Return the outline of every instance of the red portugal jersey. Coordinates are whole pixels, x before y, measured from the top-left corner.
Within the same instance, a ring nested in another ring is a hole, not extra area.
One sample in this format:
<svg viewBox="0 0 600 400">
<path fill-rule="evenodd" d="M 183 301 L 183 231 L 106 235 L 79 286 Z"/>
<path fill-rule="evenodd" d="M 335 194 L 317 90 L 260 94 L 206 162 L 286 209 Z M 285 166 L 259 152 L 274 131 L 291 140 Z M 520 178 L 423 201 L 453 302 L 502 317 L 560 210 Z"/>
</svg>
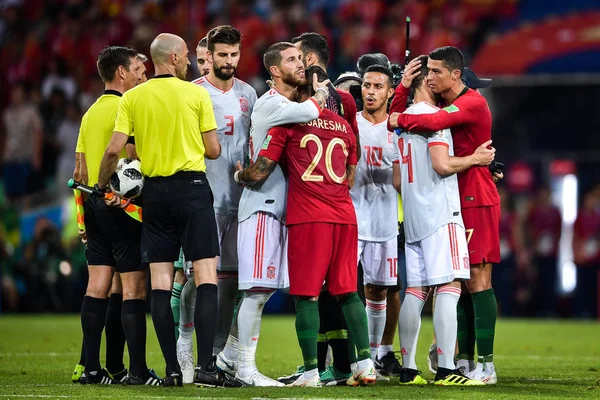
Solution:
<svg viewBox="0 0 600 400">
<path fill-rule="evenodd" d="M 289 183 L 287 198 L 287 226 L 304 223 L 320 222 L 357 225 L 355 210 L 349 192 L 346 170 L 347 165 L 357 165 L 356 137 L 350 125 L 338 115 L 325 108 L 318 118 L 305 124 L 298 124 L 275 127 L 270 130 L 259 155 L 280 163 L 287 170 Z"/>
<path fill-rule="evenodd" d="M 490 110 L 486 100 L 482 95 L 472 89 L 468 89 L 450 105 L 433 114 L 421 114 L 417 115 L 401 114 L 398 120 L 398 124 L 401 129 L 420 132 L 434 132 L 447 128 L 451 128 L 454 145 L 454 156 L 463 157 L 473 154 L 476 148 L 491 138 L 492 119 Z M 500 198 L 488 167 L 480 166 L 474 166 L 458 174 L 458 182 L 462 208 L 466 208 L 496 205 L 500 203 Z M 394 99 L 390 112 L 399 112 L 403 96 L 399 96 L 398 100 Z M 406 91 L 397 89 L 396 94 L 405 95 Z"/>
</svg>

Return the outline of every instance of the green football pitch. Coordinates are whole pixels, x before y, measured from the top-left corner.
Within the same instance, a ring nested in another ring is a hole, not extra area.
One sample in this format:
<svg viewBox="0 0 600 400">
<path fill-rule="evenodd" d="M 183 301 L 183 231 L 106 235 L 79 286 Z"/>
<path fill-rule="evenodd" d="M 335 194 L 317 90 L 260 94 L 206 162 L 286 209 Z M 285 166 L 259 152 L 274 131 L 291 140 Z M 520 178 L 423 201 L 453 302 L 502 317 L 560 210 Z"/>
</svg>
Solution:
<svg viewBox="0 0 600 400">
<path fill-rule="evenodd" d="M 369 387 L 348 388 L 340 387 L 314 389 L 302 388 L 267 388 L 215 389 L 197 388 L 192 385 L 181 388 L 106 386 L 85 386 L 69 382 L 72 370 L 79 357 L 81 334 L 79 319 L 76 315 L 8 316 L 0 316 L 0 399 L 56 398 L 99 399 L 178 399 L 194 397 L 209 399 L 241 398 L 262 399 L 324 398 L 329 399 L 428 399 L 432 398 L 455 399 L 505 399 L 600 398 L 600 324 L 593 322 L 582 322 L 543 320 L 500 320 L 497 325 L 495 362 L 499 381 L 498 385 L 475 388 L 437 387 L 401 387 L 394 380 Z M 262 372 L 273 377 L 291 373 L 302 360 L 295 336 L 293 316 L 271 317 L 264 319 L 256 361 Z M 161 375 L 164 371 L 164 364 L 151 323 L 148 318 L 148 364 Z M 425 359 L 432 333 L 431 319 L 424 319 L 417 361 L 426 379 L 434 378 L 427 370 Z"/>
</svg>

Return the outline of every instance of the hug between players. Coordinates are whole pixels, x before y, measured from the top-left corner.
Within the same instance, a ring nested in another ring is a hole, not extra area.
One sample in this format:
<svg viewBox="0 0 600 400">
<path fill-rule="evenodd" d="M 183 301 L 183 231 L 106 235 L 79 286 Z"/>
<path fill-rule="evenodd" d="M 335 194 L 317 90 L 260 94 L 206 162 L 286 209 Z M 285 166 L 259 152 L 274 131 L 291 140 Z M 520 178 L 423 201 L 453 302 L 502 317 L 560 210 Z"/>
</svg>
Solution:
<svg viewBox="0 0 600 400">
<path fill-rule="evenodd" d="M 462 53 L 453 46 L 440 47 L 410 60 L 408 42 L 404 66 L 393 65 L 383 53 L 365 54 L 357 61 L 358 73 L 348 71 L 335 80 L 326 73 L 330 52 L 326 37 L 312 31 L 268 47 L 262 61 L 270 77 L 268 91 L 259 98 L 253 87 L 235 77 L 242 51 L 243 31 L 223 24 L 210 30 L 193 50 L 201 77 L 188 82 L 189 50 L 183 38 L 163 32 L 150 43 L 150 57 L 156 76 L 146 79 L 146 56 L 129 47 L 108 46 L 99 53 L 96 66 L 106 89 L 83 117 L 76 150 L 74 180 L 80 235 L 87 248 L 89 282 L 81 311 L 82 353 L 71 380 L 85 384 L 117 384 L 167 386 L 190 384 L 211 387 L 368 385 L 390 380 L 405 385 L 477 386 L 497 383 L 493 352 L 497 306 L 491 282 L 492 265 L 499 262 L 500 199 L 494 183 L 503 178 L 491 139 L 491 112 L 479 89 L 490 85 L 465 66 Z M 279 289 L 289 290 L 296 303 L 296 329 L 303 362 L 296 372 L 276 378 L 262 375 L 255 363 L 263 310 L 270 297 Z M 434 297 L 433 323 L 435 333 L 426 364 L 436 376 L 431 383 L 422 377 L 415 356 L 423 308 L 428 296 Z M 146 300 L 149 296 L 154 327 L 166 365 L 164 373 L 158 374 L 146 364 Z M 104 330 L 106 343 L 106 366 L 100 364 L 100 347 Z M 393 342 L 398 329 L 402 359 L 396 358 Z M 128 347 L 130 366 L 123 365 L 124 344 Z"/>
</svg>

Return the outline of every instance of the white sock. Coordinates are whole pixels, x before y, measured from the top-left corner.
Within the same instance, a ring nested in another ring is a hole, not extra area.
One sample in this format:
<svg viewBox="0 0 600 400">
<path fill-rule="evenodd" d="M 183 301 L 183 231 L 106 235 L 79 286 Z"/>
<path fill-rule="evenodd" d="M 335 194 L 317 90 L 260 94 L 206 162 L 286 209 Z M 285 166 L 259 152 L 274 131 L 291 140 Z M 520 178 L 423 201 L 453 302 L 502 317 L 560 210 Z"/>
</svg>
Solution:
<svg viewBox="0 0 600 400">
<path fill-rule="evenodd" d="M 180 323 L 179 327 L 180 331 L 180 335 L 178 341 L 178 348 L 186 348 L 191 352 L 193 348 L 194 319 L 196 295 L 196 287 L 193 279 L 187 281 L 182 290 L 180 302 Z"/>
<path fill-rule="evenodd" d="M 427 292 L 423 292 L 412 288 L 407 288 L 404 301 L 401 306 L 398 324 L 401 344 L 401 348 L 403 363 L 403 367 L 416 370 L 417 368 L 415 358 L 418 339 L 421 323 L 421 313 L 427 296 Z"/>
<path fill-rule="evenodd" d="M 227 278 L 218 278 L 218 301 L 219 313 L 216 330 L 215 339 L 213 346 L 213 354 L 217 354 L 223 350 L 231 332 L 236 296 L 237 296 L 238 280 L 237 276 L 228 276 Z"/>
<path fill-rule="evenodd" d="M 437 295 L 436 306 L 433 315 L 433 323 L 437 341 L 438 367 L 454 370 L 455 368 L 454 358 L 457 335 L 457 304 L 460 297 L 461 289 L 449 286 L 443 286 L 437 288 Z"/>
<path fill-rule="evenodd" d="M 371 359 L 376 362 L 378 351 L 385 327 L 386 319 L 386 310 L 387 300 L 378 301 L 366 299 L 366 311 L 368 322 L 368 329 L 370 345 Z"/>
<path fill-rule="evenodd" d="M 380 361 L 385 355 L 386 355 L 390 352 L 393 352 L 393 345 L 391 344 L 389 345 L 380 345 L 378 350 L 378 354 L 377 356 Z"/>
<path fill-rule="evenodd" d="M 238 358 L 238 373 L 240 377 L 247 377 L 256 369 L 255 358 L 259 336 L 263 309 L 268 300 L 275 291 L 269 292 L 245 292 L 238 313 L 239 343 Z"/>
</svg>

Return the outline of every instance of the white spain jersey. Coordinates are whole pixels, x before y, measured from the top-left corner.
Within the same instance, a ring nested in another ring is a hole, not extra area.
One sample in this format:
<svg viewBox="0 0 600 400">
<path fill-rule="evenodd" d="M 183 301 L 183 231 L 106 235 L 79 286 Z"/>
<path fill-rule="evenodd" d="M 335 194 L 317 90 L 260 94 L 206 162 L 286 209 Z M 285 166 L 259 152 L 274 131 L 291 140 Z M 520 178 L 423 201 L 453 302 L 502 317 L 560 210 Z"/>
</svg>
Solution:
<svg viewBox="0 0 600 400">
<path fill-rule="evenodd" d="M 250 157 L 254 163 L 270 128 L 281 125 L 295 123 L 304 123 L 316 119 L 320 113 L 320 109 L 314 100 L 310 99 L 302 103 L 296 103 L 289 100 L 274 89 L 271 89 L 257 100 L 251 118 L 250 141 Z M 259 211 L 271 213 L 281 222 L 285 222 L 285 211 L 287 187 L 287 182 L 279 165 L 275 169 L 262 185 L 247 186 L 243 189 L 238 216 L 239 222 L 246 220 L 253 214 Z"/>
<path fill-rule="evenodd" d="M 221 155 L 215 160 L 206 159 L 206 172 L 214 197 L 214 207 L 216 214 L 225 215 L 237 215 L 242 189 L 233 179 L 233 175 L 236 169 L 236 162 L 239 161 L 247 167 L 248 144 L 251 116 L 257 97 L 256 91 L 248 84 L 236 78 L 231 89 L 225 92 L 212 85 L 206 76 L 192 81 L 207 90 L 211 98 L 217 125 L 217 134 L 221 147 Z"/>
<path fill-rule="evenodd" d="M 433 168 L 428 148 L 435 145 L 442 145 L 448 148 L 450 156 L 454 155 L 452 137 L 449 129 L 445 129 L 432 134 L 422 135 L 411 132 L 403 132 L 398 140 L 398 153 L 395 161 L 400 162 L 401 176 L 401 192 L 404 210 L 404 226 L 407 243 L 412 243 L 426 238 L 436 232 L 441 227 L 450 223 L 455 223 L 464 228 L 461 211 L 458 183 L 456 174 L 445 177 L 438 175 Z M 411 114 L 424 114 L 435 113 L 439 108 L 425 102 L 420 102 L 409 107 L 405 112 Z"/>
<path fill-rule="evenodd" d="M 363 117 L 362 112 L 358 112 L 357 119 L 361 149 L 361 157 L 357 166 L 355 183 L 350 192 L 357 216 L 359 235 L 359 240 L 378 242 L 386 242 L 398 236 L 397 209 L 397 193 L 393 186 L 392 175 L 392 164 L 396 156 L 395 134 L 387 130 L 387 120 L 375 125 Z"/>
</svg>

